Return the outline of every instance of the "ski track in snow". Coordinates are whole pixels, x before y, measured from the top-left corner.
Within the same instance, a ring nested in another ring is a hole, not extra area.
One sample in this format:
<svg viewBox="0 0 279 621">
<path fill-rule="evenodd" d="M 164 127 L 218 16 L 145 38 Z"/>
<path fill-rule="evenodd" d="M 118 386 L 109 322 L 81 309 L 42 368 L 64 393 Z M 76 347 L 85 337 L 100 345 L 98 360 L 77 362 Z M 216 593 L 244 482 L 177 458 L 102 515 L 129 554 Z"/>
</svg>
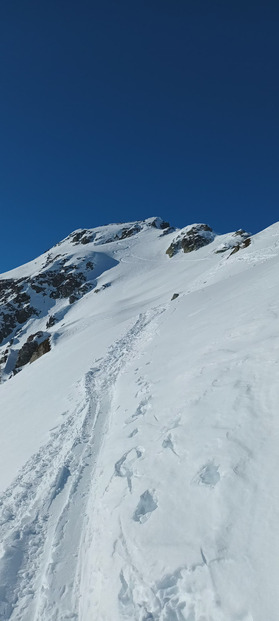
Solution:
<svg viewBox="0 0 279 621">
<path fill-rule="evenodd" d="M 179 566 L 171 573 L 166 572 L 159 580 L 149 580 L 144 574 L 144 559 L 119 518 L 119 534 L 114 543 L 113 552 L 120 560 L 118 601 L 119 615 L 114 619 L 143 621 L 253 621 L 253 617 L 243 603 L 233 601 L 233 595 L 227 596 L 219 592 L 220 577 L 235 567 L 236 572 L 238 560 L 231 551 L 232 529 L 238 530 L 237 524 L 241 522 L 241 504 L 246 505 L 249 520 L 245 527 L 242 553 L 247 561 L 247 576 L 249 581 L 251 557 L 249 560 L 249 534 L 253 526 L 254 504 L 260 489 L 263 494 L 267 483 L 264 474 L 261 478 L 261 461 L 263 455 L 273 454 L 273 439 L 269 439 L 269 413 L 275 398 L 270 393 L 270 388 L 261 392 L 260 400 L 257 387 L 261 385 L 268 386 L 269 365 L 273 361 L 266 361 L 266 371 L 261 359 L 255 365 L 255 356 L 251 355 L 244 359 L 235 357 L 228 366 L 223 364 L 215 372 L 219 378 L 208 383 L 203 378 L 205 367 L 199 371 L 205 388 L 198 400 L 215 398 L 215 393 L 232 383 L 231 401 L 227 411 L 221 412 L 208 428 L 209 438 L 213 430 L 212 459 L 202 462 L 192 481 L 192 486 L 200 486 L 202 493 L 211 493 L 224 481 L 223 494 L 227 495 L 228 507 L 214 534 L 214 547 L 209 552 L 200 540 L 199 562 Z M 153 516 L 160 504 L 156 489 L 147 489 L 140 497 L 131 518 L 140 529 Z M 130 492 L 132 488 L 133 465 L 143 454 L 144 449 L 138 447 L 128 450 L 115 464 L 115 476 L 125 478 Z M 96 593 L 106 592 L 106 582 L 102 583 L 102 552 L 99 548 L 87 573 L 97 582 Z M 226 446 L 229 458 L 233 456 L 234 464 L 230 465 L 231 470 L 227 473 L 225 467 L 219 464 L 216 430 L 218 439 Z M 173 425 L 160 431 L 165 439 L 159 443 L 163 451 L 168 449 L 177 457 L 170 431 L 179 424 L 177 420 Z M 101 621 L 110 621 L 110 617 L 93 606 L 93 610 Z M 228 496 L 232 482 L 236 488 L 238 502 Z M 89 607 L 81 607 L 81 620 L 90 618 Z M 148 403 L 147 395 L 150 387 L 141 378 L 140 383 L 146 393 L 145 403 Z M 138 414 L 126 420 L 126 425 L 138 420 Z M 90 545 L 90 535 L 82 547 L 85 551 Z M 143 396 L 141 392 L 136 395 L 140 400 L 140 410 Z M 98 517 L 98 512 L 95 516 L 95 524 Z M 229 449 L 234 444 L 235 450 Z M 141 418 L 145 412 L 140 412 Z"/>
<path fill-rule="evenodd" d="M 141 315 L 125 336 L 109 349 L 107 356 L 88 372 L 78 388 L 80 393 L 80 405 L 52 434 L 49 442 L 30 459 L 14 482 L 0 498 L 2 539 L 0 565 L 0 621 L 74 621 L 78 619 L 77 606 L 79 581 L 76 572 L 79 543 L 88 495 L 94 482 L 93 475 L 99 450 L 106 427 L 113 387 L 116 379 L 129 361 L 152 335 L 152 322 L 164 309 L 155 309 Z M 129 461 L 127 455 L 116 467 L 116 476 L 126 476 L 129 486 Z"/>
</svg>

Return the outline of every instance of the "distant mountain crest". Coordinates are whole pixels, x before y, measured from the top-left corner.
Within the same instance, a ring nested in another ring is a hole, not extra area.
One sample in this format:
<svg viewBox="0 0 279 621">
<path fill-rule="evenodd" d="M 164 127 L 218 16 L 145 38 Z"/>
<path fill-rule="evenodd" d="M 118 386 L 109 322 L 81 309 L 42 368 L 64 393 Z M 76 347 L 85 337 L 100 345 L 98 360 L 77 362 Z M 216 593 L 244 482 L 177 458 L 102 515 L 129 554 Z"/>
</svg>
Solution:
<svg viewBox="0 0 279 621">
<path fill-rule="evenodd" d="M 0 282 L 0 372 L 2 369 L 2 380 L 21 369 L 22 361 L 28 362 L 37 349 L 45 354 L 40 342 L 51 342 L 51 335 L 55 330 L 55 326 L 65 315 L 73 304 L 92 291 L 98 293 L 110 286 L 110 280 L 105 280 L 98 284 L 100 276 L 120 263 L 123 250 L 129 252 L 129 244 L 140 243 L 152 250 L 152 245 L 160 241 L 160 250 L 159 257 L 161 261 L 166 260 L 166 253 L 170 259 L 175 255 L 197 251 L 213 242 L 217 236 L 209 225 L 200 223 L 187 226 L 180 230 L 172 228 L 169 223 L 158 217 L 154 217 L 141 221 L 111 224 L 90 229 L 78 229 L 41 256 L 22 267 L 2 275 Z M 245 231 L 241 229 L 228 236 L 220 245 L 214 248 L 214 252 L 222 254 L 228 252 L 233 253 L 249 245 L 250 239 Z M 168 243 L 159 238 L 171 239 Z M 130 239 L 135 241 L 124 244 Z"/>
<path fill-rule="evenodd" d="M 101 245 L 125 239 L 133 236 L 152 227 L 161 230 L 166 230 L 171 228 L 169 223 L 164 221 L 160 217 L 150 218 L 143 221 L 137 221 L 129 223 L 119 223 L 106 225 L 92 229 L 79 229 L 70 234 L 66 239 L 56 245 L 61 245 L 64 241 L 68 240 L 75 245 L 80 244 L 85 245 L 89 243 L 93 243 L 96 245 Z"/>
</svg>

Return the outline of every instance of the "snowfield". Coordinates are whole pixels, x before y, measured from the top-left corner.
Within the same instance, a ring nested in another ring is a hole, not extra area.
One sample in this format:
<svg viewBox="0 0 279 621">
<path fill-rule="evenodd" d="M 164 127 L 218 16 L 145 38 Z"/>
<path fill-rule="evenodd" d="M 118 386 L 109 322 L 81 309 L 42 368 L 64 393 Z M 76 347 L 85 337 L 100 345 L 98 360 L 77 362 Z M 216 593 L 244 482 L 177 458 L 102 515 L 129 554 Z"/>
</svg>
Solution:
<svg viewBox="0 0 279 621">
<path fill-rule="evenodd" d="M 279 449 L 279 339 L 278 322 L 279 222 L 251 238 L 250 245 L 232 253 L 235 243 L 233 234 L 208 236 L 205 246 L 188 253 L 179 248 L 170 259 L 165 250 L 190 229 L 160 229 L 160 220 L 150 219 L 140 224 L 113 225 L 90 230 L 90 241 L 70 237 L 31 263 L 0 276 L 0 280 L 32 278 L 63 256 L 65 267 L 93 262 L 90 290 L 71 304 L 65 299 L 32 293 L 32 301 L 40 310 L 14 332 L 0 387 L 0 621 L 278 621 L 279 615 Z M 56 316 L 55 324 L 48 329 L 52 350 L 11 376 L 12 362 L 29 336 L 45 329 L 50 312 Z"/>
</svg>

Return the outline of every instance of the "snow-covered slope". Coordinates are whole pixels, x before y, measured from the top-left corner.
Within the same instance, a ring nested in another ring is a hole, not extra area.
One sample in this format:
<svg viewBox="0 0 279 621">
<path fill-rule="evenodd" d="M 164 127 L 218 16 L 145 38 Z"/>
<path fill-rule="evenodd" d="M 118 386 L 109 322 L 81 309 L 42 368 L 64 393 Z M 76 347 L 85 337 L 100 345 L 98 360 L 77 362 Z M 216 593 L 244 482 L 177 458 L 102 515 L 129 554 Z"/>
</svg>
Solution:
<svg viewBox="0 0 279 621">
<path fill-rule="evenodd" d="M 178 232 L 156 217 L 145 221 L 76 231 L 38 259 L 0 277 L 0 353 L 2 382 L 0 388 L 0 621 L 278 621 L 279 535 L 278 441 L 279 361 L 278 311 L 279 223 L 250 238 L 244 231 L 218 236 L 206 225 L 191 225 Z"/>
</svg>

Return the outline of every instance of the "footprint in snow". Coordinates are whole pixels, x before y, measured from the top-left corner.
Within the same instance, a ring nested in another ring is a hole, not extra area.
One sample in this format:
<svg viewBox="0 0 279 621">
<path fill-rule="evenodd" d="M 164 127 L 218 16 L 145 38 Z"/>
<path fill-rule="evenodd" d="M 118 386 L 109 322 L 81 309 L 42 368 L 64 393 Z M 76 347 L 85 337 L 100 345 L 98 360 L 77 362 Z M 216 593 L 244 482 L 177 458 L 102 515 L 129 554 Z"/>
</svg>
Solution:
<svg viewBox="0 0 279 621">
<path fill-rule="evenodd" d="M 196 480 L 197 482 L 207 486 L 214 487 L 220 480 L 219 466 L 216 466 L 214 462 L 212 461 L 204 465 L 197 475 Z"/>
<path fill-rule="evenodd" d="M 126 419 L 125 423 L 128 424 L 135 421 L 138 417 L 143 416 L 145 415 L 147 411 L 150 406 L 149 403 L 151 398 L 147 396 L 147 398 L 142 399 L 137 408 L 134 414 L 127 419 Z"/>
<path fill-rule="evenodd" d="M 135 447 L 125 453 L 115 464 L 115 476 L 121 477 L 127 479 L 128 486 L 130 493 L 132 490 L 132 479 L 134 472 L 134 466 L 135 462 L 143 456 L 144 452 L 144 448 L 140 447 Z"/>
<path fill-rule="evenodd" d="M 128 438 L 131 438 L 135 436 L 138 432 L 138 428 L 135 428 L 128 436 Z"/>
<path fill-rule="evenodd" d="M 151 516 L 152 512 L 156 510 L 158 506 L 158 502 L 156 496 L 155 490 L 146 490 L 140 497 L 139 502 L 133 515 L 133 520 L 137 522 L 143 523 L 147 521 Z"/>
<path fill-rule="evenodd" d="M 173 443 L 171 434 L 170 434 L 163 440 L 162 445 L 163 448 L 169 448 L 177 457 L 178 455 L 174 448 L 174 444 Z"/>
</svg>

